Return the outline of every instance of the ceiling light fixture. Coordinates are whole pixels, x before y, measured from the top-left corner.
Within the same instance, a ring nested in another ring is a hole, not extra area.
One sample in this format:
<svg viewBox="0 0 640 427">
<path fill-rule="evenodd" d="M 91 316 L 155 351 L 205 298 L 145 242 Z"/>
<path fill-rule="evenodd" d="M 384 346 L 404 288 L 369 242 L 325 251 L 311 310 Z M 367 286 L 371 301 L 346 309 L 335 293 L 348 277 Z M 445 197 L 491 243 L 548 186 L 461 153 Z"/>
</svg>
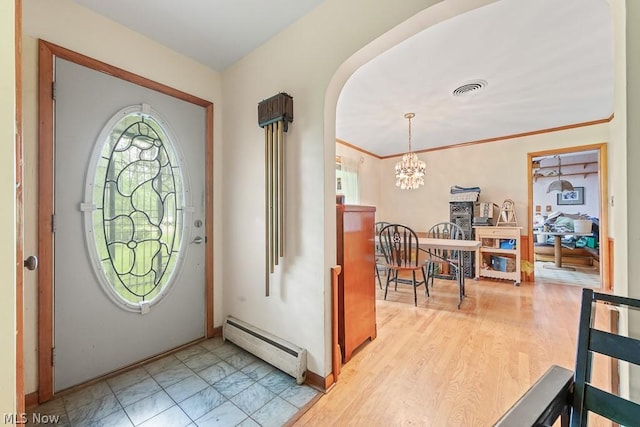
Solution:
<svg viewBox="0 0 640 427">
<path fill-rule="evenodd" d="M 411 151 L 411 119 L 415 117 L 415 113 L 407 113 L 403 116 L 408 119 L 409 123 L 408 144 L 408 152 L 403 155 L 402 160 L 395 165 L 396 186 L 400 187 L 402 189 L 417 189 L 419 186 L 424 184 L 424 177 L 426 170 L 426 165 L 424 161 L 419 160 L 416 154 Z"/>
<path fill-rule="evenodd" d="M 557 191 L 561 192 L 566 191 L 574 191 L 574 187 L 569 181 L 560 179 L 562 175 L 561 170 L 561 159 L 559 155 L 554 156 L 558 159 L 558 179 L 553 181 L 549 186 L 547 190 L 547 194 L 553 191 Z"/>
</svg>

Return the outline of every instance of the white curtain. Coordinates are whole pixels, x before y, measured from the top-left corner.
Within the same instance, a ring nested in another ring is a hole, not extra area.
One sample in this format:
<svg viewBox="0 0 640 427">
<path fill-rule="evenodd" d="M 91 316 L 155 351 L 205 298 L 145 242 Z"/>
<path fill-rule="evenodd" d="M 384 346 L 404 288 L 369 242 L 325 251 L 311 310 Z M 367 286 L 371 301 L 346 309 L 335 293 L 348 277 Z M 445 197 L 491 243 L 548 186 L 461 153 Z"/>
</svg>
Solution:
<svg viewBox="0 0 640 427">
<path fill-rule="evenodd" d="M 358 179 L 360 163 L 360 159 L 354 159 L 343 156 L 342 155 L 340 165 L 340 170 L 337 171 L 337 175 L 341 180 L 341 193 L 345 195 L 345 204 L 359 204 L 359 186 Z"/>
</svg>

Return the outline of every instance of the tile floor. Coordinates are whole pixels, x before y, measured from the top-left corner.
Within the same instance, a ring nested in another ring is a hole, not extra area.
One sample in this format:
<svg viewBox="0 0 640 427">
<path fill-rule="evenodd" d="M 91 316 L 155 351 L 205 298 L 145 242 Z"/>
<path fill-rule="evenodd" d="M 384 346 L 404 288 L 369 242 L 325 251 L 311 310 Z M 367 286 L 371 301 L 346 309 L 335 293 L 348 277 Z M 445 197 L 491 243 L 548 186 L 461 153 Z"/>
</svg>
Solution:
<svg viewBox="0 0 640 427">
<path fill-rule="evenodd" d="M 544 268 L 545 262 L 537 261 L 535 262 L 534 271 L 536 281 L 542 281 L 563 284 L 575 285 L 583 287 L 594 288 L 600 288 L 601 285 L 598 267 L 574 266 L 575 271 L 567 270 L 561 270 Z"/>
<path fill-rule="evenodd" d="M 281 426 L 300 415 L 307 406 L 319 396 L 319 392 L 309 386 L 296 384 L 293 378 L 231 343 L 225 342 L 220 338 L 214 338 L 192 346 L 124 373 L 64 395 L 31 410 L 31 414 L 61 416 L 57 425 L 70 426 L 155 426 L 160 427 L 205 426 Z"/>
</svg>

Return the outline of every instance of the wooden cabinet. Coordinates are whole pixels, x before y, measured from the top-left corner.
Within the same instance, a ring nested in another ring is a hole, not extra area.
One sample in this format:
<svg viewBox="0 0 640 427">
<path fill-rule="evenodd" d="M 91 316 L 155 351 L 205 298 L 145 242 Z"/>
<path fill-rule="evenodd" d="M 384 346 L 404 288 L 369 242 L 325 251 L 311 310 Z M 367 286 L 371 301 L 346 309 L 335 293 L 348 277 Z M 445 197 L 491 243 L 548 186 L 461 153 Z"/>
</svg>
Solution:
<svg viewBox="0 0 640 427">
<path fill-rule="evenodd" d="M 339 276 L 338 289 L 338 339 L 341 349 L 343 363 L 349 361 L 354 350 L 365 342 L 376 337 L 375 298 L 375 266 L 374 237 L 375 207 L 337 204 L 336 208 L 337 212 L 337 263 L 342 266 L 342 272 Z"/>
<path fill-rule="evenodd" d="M 476 254 L 476 277 L 485 277 L 498 279 L 513 280 L 515 285 L 519 285 L 521 281 L 521 239 L 520 237 L 521 227 L 493 226 L 478 226 L 473 228 L 475 229 L 475 238 L 482 243 Z"/>
</svg>

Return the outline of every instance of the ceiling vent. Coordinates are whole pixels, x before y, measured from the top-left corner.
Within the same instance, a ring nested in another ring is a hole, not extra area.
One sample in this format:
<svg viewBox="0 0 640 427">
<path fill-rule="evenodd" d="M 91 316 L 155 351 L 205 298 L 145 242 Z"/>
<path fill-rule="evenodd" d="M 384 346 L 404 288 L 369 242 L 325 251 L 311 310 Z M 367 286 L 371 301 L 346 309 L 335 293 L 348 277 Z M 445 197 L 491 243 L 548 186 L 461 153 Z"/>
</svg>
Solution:
<svg viewBox="0 0 640 427">
<path fill-rule="evenodd" d="M 453 96 L 465 96 L 477 93 L 477 92 L 487 86 L 487 82 L 484 80 L 477 79 L 479 80 L 474 80 L 466 82 L 452 91 Z"/>
</svg>

